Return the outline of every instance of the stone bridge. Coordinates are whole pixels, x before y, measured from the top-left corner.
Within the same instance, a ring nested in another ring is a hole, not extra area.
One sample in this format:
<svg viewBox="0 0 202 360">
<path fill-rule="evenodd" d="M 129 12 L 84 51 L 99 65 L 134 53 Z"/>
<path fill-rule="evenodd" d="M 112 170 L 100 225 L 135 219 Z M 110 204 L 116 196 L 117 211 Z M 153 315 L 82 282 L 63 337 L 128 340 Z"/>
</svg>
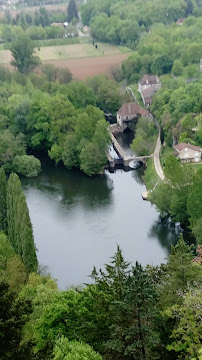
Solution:
<svg viewBox="0 0 202 360">
<path fill-rule="evenodd" d="M 128 167 L 131 161 L 140 161 L 144 163 L 146 162 L 146 159 L 153 157 L 153 153 L 152 155 L 144 156 L 130 156 L 126 155 L 123 149 L 116 139 L 114 135 L 110 131 L 110 135 L 113 146 L 119 157 L 122 161 L 123 166 Z M 116 159 L 114 159 L 109 153 L 107 156 L 108 158 L 110 167 L 115 167 L 116 163 Z"/>
</svg>

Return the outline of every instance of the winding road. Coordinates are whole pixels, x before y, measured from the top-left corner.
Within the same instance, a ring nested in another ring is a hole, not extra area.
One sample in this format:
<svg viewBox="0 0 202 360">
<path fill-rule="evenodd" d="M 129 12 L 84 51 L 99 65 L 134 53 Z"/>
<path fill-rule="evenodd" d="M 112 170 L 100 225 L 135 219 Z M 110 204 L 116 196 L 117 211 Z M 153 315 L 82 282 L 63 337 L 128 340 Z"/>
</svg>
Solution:
<svg viewBox="0 0 202 360">
<path fill-rule="evenodd" d="M 163 181 L 165 177 L 163 172 L 160 160 L 160 151 L 161 147 L 160 134 L 160 130 L 159 128 L 159 132 L 154 153 L 153 160 L 154 158 L 154 164 L 156 172 L 160 179 Z"/>
<path fill-rule="evenodd" d="M 158 129 L 158 136 L 154 152 L 153 156 L 155 169 L 157 174 L 162 181 L 165 179 L 165 178 L 161 164 L 160 159 L 161 141 L 160 139 L 161 129 L 159 125 L 157 120 L 154 117 L 154 123 Z M 129 90 L 132 96 L 133 100 L 139 104 L 138 101 L 137 101 L 132 89 L 130 87 L 126 87 L 126 91 Z"/>
</svg>

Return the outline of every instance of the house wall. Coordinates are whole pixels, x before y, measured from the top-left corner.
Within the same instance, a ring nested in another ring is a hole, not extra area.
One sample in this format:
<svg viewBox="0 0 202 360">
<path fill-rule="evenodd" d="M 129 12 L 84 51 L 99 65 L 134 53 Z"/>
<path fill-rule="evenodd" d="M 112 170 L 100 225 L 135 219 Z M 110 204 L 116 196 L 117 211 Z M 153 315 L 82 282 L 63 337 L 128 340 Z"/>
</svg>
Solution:
<svg viewBox="0 0 202 360">
<path fill-rule="evenodd" d="M 195 162 L 199 162 L 201 159 L 201 152 L 196 151 L 188 148 L 184 148 L 186 149 L 181 150 L 178 155 L 178 156 L 182 162 L 190 162 L 188 161 Z"/>
<path fill-rule="evenodd" d="M 153 89 L 157 90 L 161 88 L 161 83 L 150 85 L 152 84 L 141 85 L 139 81 L 138 86 L 138 91 L 141 92 L 145 90 L 151 88 L 155 88 Z"/>
</svg>

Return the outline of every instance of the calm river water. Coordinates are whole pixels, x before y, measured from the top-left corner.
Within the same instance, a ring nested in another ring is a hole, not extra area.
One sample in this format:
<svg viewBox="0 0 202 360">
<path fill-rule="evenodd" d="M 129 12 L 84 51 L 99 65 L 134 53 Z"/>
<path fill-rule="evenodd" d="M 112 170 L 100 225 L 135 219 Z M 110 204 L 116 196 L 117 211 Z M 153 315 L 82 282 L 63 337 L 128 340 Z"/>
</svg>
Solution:
<svg viewBox="0 0 202 360">
<path fill-rule="evenodd" d="M 116 250 L 117 244 L 121 246 L 125 259 L 132 262 L 139 261 L 144 265 L 149 264 L 156 265 L 164 262 L 170 250 L 170 245 L 176 242 L 177 236 L 175 229 L 159 222 L 159 216 L 154 206 L 140 197 L 145 188 L 141 178 L 143 170 L 134 170 L 127 172 L 118 169 L 114 174 L 106 171 L 104 175 L 90 178 L 78 171 L 67 171 L 63 168 L 54 168 L 44 164 L 43 171 L 37 179 L 22 179 L 23 188 L 26 196 L 34 231 L 35 242 L 38 250 L 38 259 L 41 264 L 46 265 L 53 278 L 58 280 L 59 287 L 63 289 L 69 286 L 89 282 L 89 275 L 94 265 L 98 268 L 109 262 Z"/>
</svg>

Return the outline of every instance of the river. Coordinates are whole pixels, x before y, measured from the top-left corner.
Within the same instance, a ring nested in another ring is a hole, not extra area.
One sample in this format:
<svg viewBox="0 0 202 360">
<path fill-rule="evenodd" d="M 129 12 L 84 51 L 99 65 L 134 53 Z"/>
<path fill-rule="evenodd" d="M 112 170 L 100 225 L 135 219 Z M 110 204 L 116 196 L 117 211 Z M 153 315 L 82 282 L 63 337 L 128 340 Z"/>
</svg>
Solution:
<svg viewBox="0 0 202 360">
<path fill-rule="evenodd" d="M 158 213 L 152 203 L 142 200 L 141 194 L 145 189 L 142 179 L 143 168 L 126 172 L 120 169 L 113 173 L 105 172 L 103 176 L 88 177 L 79 171 L 75 170 L 69 172 L 62 167 L 55 168 L 43 162 L 43 171 L 36 179 L 22 179 L 23 188 L 26 196 L 33 228 L 39 263 L 47 266 L 48 270 L 53 278 L 57 279 L 59 287 L 63 289 L 69 286 L 90 282 L 89 276 L 94 265 L 99 268 L 110 262 L 110 258 L 115 252 L 118 243 L 122 249 L 125 259 L 132 262 L 139 261 L 144 265 L 148 264 L 155 265 L 164 262 L 169 253 L 171 244 L 175 243 L 177 238 L 177 231 L 166 223 L 160 223 Z M 127 141 L 132 141 L 128 136 L 125 147 L 127 148 Z"/>
</svg>

